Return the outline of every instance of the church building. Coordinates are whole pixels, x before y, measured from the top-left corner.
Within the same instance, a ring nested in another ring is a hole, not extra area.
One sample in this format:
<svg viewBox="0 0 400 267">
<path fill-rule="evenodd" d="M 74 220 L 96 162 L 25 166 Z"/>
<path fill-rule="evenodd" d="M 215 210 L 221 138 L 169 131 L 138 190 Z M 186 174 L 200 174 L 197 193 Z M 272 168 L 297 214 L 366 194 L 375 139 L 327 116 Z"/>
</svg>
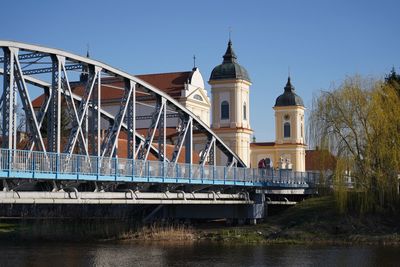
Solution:
<svg viewBox="0 0 400 267">
<path fill-rule="evenodd" d="M 305 108 L 302 99 L 295 93 L 289 77 L 283 93 L 276 99 L 274 108 L 275 114 L 275 142 L 251 142 L 253 131 L 250 125 L 249 98 L 251 82 L 249 75 L 246 69 L 238 63 L 237 57 L 233 50 L 231 39 L 229 40 L 227 49 L 223 57 L 223 62 L 214 68 L 211 74 L 209 82 L 211 86 L 212 106 L 212 128 L 242 159 L 248 166 L 255 167 L 289 169 L 296 171 L 305 171 L 305 151 L 306 147 L 304 135 L 304 112 Z M 220 157 L 216 159 L 218 164 L 224 162 Z"/>
<path fill-rule="evenodd" d="M 304 131 L 304 114 L 305 108 L 302 99 L 295 93 L 289 77 L 283 93 L 276 100 L 273 108 L 275 112 L 275 142 L 254 142 L 250 144 L 251 154 L 251 166 L 258 166 L 265 164 L 265 168 L 293 169 L 291 170 L 305 172 L 305 150 L 307 146 L 305 143 Z M 263 164 L 262 160 L 266 161 Z"/>
<path fill-rule="evenodd" d="M 253 131 L 250 125 L 249 102 L 249 97 L 251 82 L 246 69 L 237 62 L 237 57 L 233 50 L 231 40 L 229 40 L 227 49 L 223 57 L 223 62 L 212 70 L 209 82 L 211 86 L 212 106 L 213 110 L 212 115 L 212 128 L 233 151 L 237 153 L 248 167 L 250 164 L 250 144 Z M 226 161 L 221 154 L 217 156 L 217 163 L 221 163 Z"/>
<path fill-rule="evenodd" d="M 283 93 L 277 97 L 273 108 L 275 113 L 275 142 L 252 142 L 253 131 L 250 122 L 250 96 L 252 82 L 246 69 L 238 63 L 238 58 L 233 49 L 232 41 L 229 40 L 222 62 L 213 69 L 208 82 L 211 87 L 211 101 L 208 95 L 202 75 L 196 66 L 190 71 L 137 75 L 135 76 L 165 92 L 192 112 L 207 125 L 239 156 L 248 167 L 258 168 L 290 169 L 294 171 L 305 171 L 305 151 L 306 147 L 304 135 L 304 112 L 305 108 L 302 99 L 297 95 L 289 77 Z M 123 95 L 123 81 L 115 78 L 106 78 L 102 80 L 101 96 L 102 108 L 111 114 L 116 115 L 119 109 L 120 101 Z M 136 107 L 137 118 L 144 117 L 137 120 L 137 131 L 144 135 L 150 122 L 147 117 L 153 109 L 152 103 L 142 103 Z M 167 118 L 167 136 L 169 143 L 167 150 L 172 150 L 177 134 L 177 118 Z M 193 146 L 198 158 L 204 146 L 204 136 L 198 136 L 194 133 Z M 84 91 L 84 75 L 79 80 L 73 83 L 71 88 L 75 94 L 82 95 Z M 41 95 L 33 101 L 33 107 L 38 111 L 46 96 Z M 227 161 L 226 156 L 221 153 L 216 155 L 216 165 L 225 165 Z M 101 126 L 104 132 L 108 127 L 108 122 L 102 119 Z M 117 156 L 126 157 L 126 153 L 122 153 L 120 149 Z M 271 101 L 272 106 L 272 100 L 266 98 L 266 102 Z"/>
</svg>

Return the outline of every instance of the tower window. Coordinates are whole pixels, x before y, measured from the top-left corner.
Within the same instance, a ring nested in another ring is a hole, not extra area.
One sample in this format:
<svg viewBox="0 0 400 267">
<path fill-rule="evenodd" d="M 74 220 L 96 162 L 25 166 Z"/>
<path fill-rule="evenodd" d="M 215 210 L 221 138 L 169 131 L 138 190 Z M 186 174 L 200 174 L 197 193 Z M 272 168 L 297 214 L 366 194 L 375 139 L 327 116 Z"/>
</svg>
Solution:
<svg viewBox="0 0 400 267">
<path fill-rule="evenodd" d="M 289 122 L 285 122 L 284 125 L 284 138 L 290 138 L 290 133 L 291 129 L 290 128 L 290 124 Z"/>
<path fill-rule="evenodd" d="M 243 119 L 246 120 L 247 120 L 247 111 L 246 102 L 244 102 L 243 107 Z"/>
<path fill-rule="evenodd" d="M 221 119 L 229 119 L 229 103 L 227 101 L 223 101 L 221 104 Z"/>
</svg>

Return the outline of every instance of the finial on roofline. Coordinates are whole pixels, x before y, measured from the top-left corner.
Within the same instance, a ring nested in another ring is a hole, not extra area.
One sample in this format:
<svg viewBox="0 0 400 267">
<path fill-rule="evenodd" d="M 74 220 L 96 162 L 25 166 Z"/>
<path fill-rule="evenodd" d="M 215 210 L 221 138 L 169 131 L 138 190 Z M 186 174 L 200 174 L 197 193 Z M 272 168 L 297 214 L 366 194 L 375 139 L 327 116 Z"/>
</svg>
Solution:
<svg viewBox="0 0 400 267">
<path fill-rule="evenodd" d="M 90 48 L 90 46 L 88 42 L 87 44 L 87 50 L 86 57 L 89 58 L 90 58 L 90 52 L 89 54 Z"/>
</svg>

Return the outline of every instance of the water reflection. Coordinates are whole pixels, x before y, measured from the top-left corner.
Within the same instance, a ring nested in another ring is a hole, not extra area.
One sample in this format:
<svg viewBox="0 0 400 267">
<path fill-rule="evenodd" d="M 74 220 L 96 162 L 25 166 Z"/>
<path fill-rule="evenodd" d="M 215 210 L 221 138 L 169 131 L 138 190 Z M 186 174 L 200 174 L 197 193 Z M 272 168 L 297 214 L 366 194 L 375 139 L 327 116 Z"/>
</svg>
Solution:
<svg viewBox="0 0 400 267">
<path fill-rule="evenodd" d="M 21 243 L 11 245 L 4 243 L 0 244 L 0 252 L 2 256 L 0 266 L 138 266 L 238 266 L 396 266 L 400 260 L 399 247 L 352 246 L 348 247 L 340 246 L 282 246 L 246 245 L 224 245 L 212 243 L 202 244 L 195 244 L 111 243 L 80 244 L 76 243 L 49 243 L 37 242 Z"/>
</svg>

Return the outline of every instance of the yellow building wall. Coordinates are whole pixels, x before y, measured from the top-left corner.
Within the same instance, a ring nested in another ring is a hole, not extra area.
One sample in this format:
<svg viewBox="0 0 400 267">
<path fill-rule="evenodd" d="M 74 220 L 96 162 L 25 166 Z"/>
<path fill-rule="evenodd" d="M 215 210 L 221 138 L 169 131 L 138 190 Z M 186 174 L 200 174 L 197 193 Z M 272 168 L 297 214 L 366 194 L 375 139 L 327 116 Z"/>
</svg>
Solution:
<svg viewBox="0 0 400 267">
<path fill-rule="evenodd" d="M 246 165 L 246 166 L 250 166 L 250 146 L 252 131 L 247 129 L 222 129 L 220 130 L 216 129 L 214 130 L 221 139 L 239 156 Z M 217 165 L 225 166 L 227 162 L 227 158 L 222 152 L 218 151 L 216 161 Z"/>
<path fill-rule="evenodd" d="M 274 169 L 280 168 L 280 160 L 281 158 L 285 159 L 289 159 L 292 166 L 292 171 L 305 172 L 305 145 L 288 145 L 282 146 L 278 145 L 270 146 L 256 146 L 252 145 L 251 148 L 251 168 L 258 168 L 258 163 L 261 159 L 270 158 L 273 164 Z"/>
<path fill-rule="evenodd" d="M 293 107 L 289 106 L 287 107 L 274 107 L 275 113 L 275 123 L 276 143 L 279 144 L 287 143 L 300 144 L 305 144 L 304 123 L 304 114 L 305 108 L 300 106 L 295 106 Z M 290 138 L 284 138 L 284 132 L 283 134 L 284 124 L 287 121 L 291 124 L 291 134 Z M 284 119 L 287 114 L 289 116 L 289 120 Z"/>
<path fill-rule="evenodd" d="M 212 128 L 218 135 L 243 161 L 248 167 L 250 164 L 250 143 L 253 132 L 250 126 L 249 97 L 249 88 L 251 84 L 249 81 L 233 79 L 231 80 L 218 80 L 210 81 L 212 98 Z M 221 120 L 221 104 L 224 100 L 229 102 L 229 119 Z M 217 165 L 226 165 L 227 161 L 226 157 L 222 152 L 218 152 L 216 160 Z M 244 111 L 243 104 L 246 103 L 246 118 L 244 118 Z"/>
</svg>

